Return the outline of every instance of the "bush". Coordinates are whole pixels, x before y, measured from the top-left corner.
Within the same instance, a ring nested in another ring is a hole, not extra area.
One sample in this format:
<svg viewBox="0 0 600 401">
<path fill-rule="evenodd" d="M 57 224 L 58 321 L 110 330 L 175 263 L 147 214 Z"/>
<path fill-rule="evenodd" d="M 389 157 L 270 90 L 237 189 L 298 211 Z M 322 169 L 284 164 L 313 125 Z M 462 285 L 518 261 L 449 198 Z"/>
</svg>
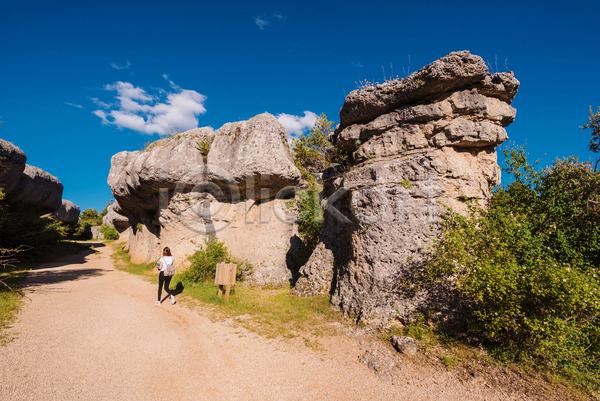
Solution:
<svg viewBox="0 0 600 401">
<path fill-rule="evenodd" d="M 298 220 L 298 231 L 307 248 L 312 252 L 318 243 L 324 216 L 324 212 L 320 202 L 320 188 L 318 189 L 311 189 L 299 191 L 297 203 L 299 211 Z"/>
<path fill-rule="evenodd" d="M 78 224 L 74 234 L 79 237 L 83 236 L 85 231 L 90 227 L 94 226 L 98 226 L 102 224 L 102 216 L 97 212 L 95 208 L 93 209 L 87 209 L 80 213 Z"/>
<path fill-rule="evenodd" d="M 103 224 L 102 224 L 99 230 L 104 236 L 104 239 L 109 240 L 116 240 L 119 238 L 119 234 L 115 228 L 105 223 Z"/>
<path fill-rule="evenodd" d="M 231 257 L 224 243 L 219 241 L 215 238 L 207 238 L 203 249 L 198 250 L 187 259 L 191 262 L 190 268 L 183 273 L 182 281 L 187 284 L 193 285 L 197 283 L 206 282 L 213 282 L 215 277 L 217 263 L 236 263 L 238 266 L 236 278 L 239 281 L 243 281 L 244 276 L 252 271 L 252 266 L 250 263 Z"/>
<path fill-rule="evenodd" d="M 493 195 L 489 210 L 480 210 L 471 203 L 467 217 L 450 211 L 443 225 L 443 235 L 435 242 L 431 259 L 426 264 L 432 279 L 454 277 L 459 291 L 471 306 L 473 318 L 469 329 L 483 340 L 496 347 L 497 351 L 518 361 L 527 360 L 559 369 L 568 374 L 590 374 L 597 379 L 600 366 L 600 273 L 597 268 L 600 261 L 600 173 L 593 172 L 588 164 L 580 163 L 574 156 L 557 162 L 538 173 L 527 162 L 523 148 L 506 151 L 508 171 L 516 180 Z"/>
<path fill-rule="evenodd" d="M 347 157 L 347 155 L 329 142 L 327 138 L 333 131 L 333 122 L 329 121 L 325 114 L 321 114 L 317 119 L 313 127 L 307 135 L 303 135 L 298 139 L 294 139 L 292 145 L 292 152 L 297 165 L 300 165 L 304 169 L 311 173 L 315 173 L 333 165 L 344 161 Z"/>
</svg>

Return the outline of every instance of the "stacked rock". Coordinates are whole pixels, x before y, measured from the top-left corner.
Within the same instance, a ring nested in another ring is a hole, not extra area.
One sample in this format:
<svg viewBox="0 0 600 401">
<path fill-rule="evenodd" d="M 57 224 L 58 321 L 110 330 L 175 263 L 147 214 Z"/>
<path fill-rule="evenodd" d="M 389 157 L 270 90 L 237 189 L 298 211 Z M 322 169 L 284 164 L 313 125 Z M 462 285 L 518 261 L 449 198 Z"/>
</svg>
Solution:
<svg viewBox="0 0 600 401">
<path fill-rule="evenodd" d="M 443 296 L 430 290 L 412 291 L 408 286 L 427 252 L 425 241 L 438 234 L 438 224 L 446 206 L 458 211 L 464 211 L 469 198 L 484 207 L 491 196 L 491 190 L 501 182 L 495 147 L 508 139 L 504 128 L 515 120 L 516 110 L 510 105 L 520 85 L 511 72 L 490 74 L 483 59 L 466 51 L 448 54 L 406 78 L 350 92 L 340 112 L 340 124 L 330 139 L 338 147 L 350 153 L 353 166 L 349 171 L 325 180 L 328 211 L 321 234 L 321 242 L 301 272 L 305 276 L 297 282 L 295 293 L 305 296 L 328 292 L 332 293 L 332 302 L 349 314 L 360 317 L 366 321 L 384 321 L 394 316 L 407 321 L 424 308 L 440 302 Z"/>
</svg>

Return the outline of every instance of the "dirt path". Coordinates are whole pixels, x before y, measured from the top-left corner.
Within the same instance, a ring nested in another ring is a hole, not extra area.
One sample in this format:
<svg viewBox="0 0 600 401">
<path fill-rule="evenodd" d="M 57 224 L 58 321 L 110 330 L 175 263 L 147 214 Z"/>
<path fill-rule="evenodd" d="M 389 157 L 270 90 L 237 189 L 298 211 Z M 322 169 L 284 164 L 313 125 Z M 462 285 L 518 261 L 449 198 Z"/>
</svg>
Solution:
<svg viewBox="0 0 600 401">
<path fill-rule="evenodd" d="M 395 385 L 379 380 L 357 357 L 362 354 L 357 340 L 341 336 L 333 342 L 337 345 L 324 352 L 273 340 L 268 340 L 239 328 L 233 328 L 219 322 L 213 323 L 207 318 L 183 305 L 166 302 L 159 306 L 154 306 L 156 286 L 141 279 L 113 268 L 108 247 L 96 244 L 97 255 L 91 252 L 72 256 L 32 271 L 26 281 L 26 293 L 29 298 L 12 329 L 17 338 L 0 350 L 0 400 L 9 400 L 254 400 L 504 400 L 510 398 L 479 383 L 461 381 L 448 372 L 418 371 L 403 365 L 401 376 Z"/>
</svg>

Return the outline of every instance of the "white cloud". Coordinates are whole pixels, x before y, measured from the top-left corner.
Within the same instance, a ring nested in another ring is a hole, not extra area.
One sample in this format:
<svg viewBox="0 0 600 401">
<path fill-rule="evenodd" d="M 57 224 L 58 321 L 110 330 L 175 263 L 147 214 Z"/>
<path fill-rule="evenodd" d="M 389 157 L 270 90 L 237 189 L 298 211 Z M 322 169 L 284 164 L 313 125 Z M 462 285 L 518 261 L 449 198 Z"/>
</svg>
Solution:
<svg viewBox="0 0 600 401">
<path fill-rule="evenodd" d="M 173 90 L 172 92 L 159 89 L 160 95 L 150 95 L 143 89 L 126 82 L 119 81 L 110 85 L 105 85 L 105 91 L 117 91 L 116 104 L 112 105 L 92 98 L 96 104 L 110 110 L 97 110 L 92 113 L 102 119 L 102 124 L 113 124 L 121 129 L 126 128 L 148 134 L 155 134 L 164 135 L 172 130 L 186 130 L 198 127 L 197 116 L 206 112 L 204 105 L 206 97 L 193 90 L 183 90 L 169 79 L 166 73 L 163 77 L 169 81 Z"/>
<path fill-rule="evenodd" d="M 70 102 L 63 102 L 67 105 L 78 108 L 83 109 L 83 106 L 78 104 L 68 103 Z"/>
<path fill-rule="evenodd" d="M 363 65 L 362 61 L 354 61 L 350 63 L 352 64 L 352 65 L 357 68 L 361 68 L 364 67 L 364 63 Z"/>
<path fill-rule="evenodd" d="M 129 69 L 131 65 L 130 61 L 128 59 L 127 62 L 125 65 L 119 65 L 113 62 L 110 63 L 110 66 L 114 69 L 121 70 L 125 69 Z"/>
<path fill-rule="evenodd" d="M 111 107 L 111 105 L 102 101 L 101 101 L 97 98 L 90 97 L 89 99 L 93 101 L 96 105 L 101 107 L 103 108 L 107 108 Z"/>
<path fill-rule="evenodd" d="M 283 125 L 286 130 L 290 144 L 292 138 L 301 136 L 305 131 L 313 127 L 315 123 L 317 118 L 316 114 L 310 111 L 305 111 L 303 116 L 299 116 L 282 113 L 277 115 L 277 120 Z"/>
<path fill-rule="evenodd" d="M 109 124 L 109 122 L 106 117 L 106 113 L 105 112 L 100 110 L 97 110 L 91 113 L 94 114 L 102 119 L 102 125 Z"/>
<path fill-rule="evenodd" d="M 266 20 L 260 17 L 256 17 L 255 16 L 254 21 L 258 27 L 262 30 L 264 30 L 266 25 L 270 23 Z"/>
<path fill-rule="evenodd" d="M 287 17 L 286 17 L 279 13 L 275 13 L 274 15 L 273 13 L 273 17 L 279 20 L 279 21 L 283 21 L 287 20 Z"/>
<path fill-rule="evenodd" d="M 171 87 L 176 90 L 179 90 L 182 89 L 171 80 L 170 79 L 168 74 L 163 74 L 163 78 L 168 81 Z"/>
</svg>

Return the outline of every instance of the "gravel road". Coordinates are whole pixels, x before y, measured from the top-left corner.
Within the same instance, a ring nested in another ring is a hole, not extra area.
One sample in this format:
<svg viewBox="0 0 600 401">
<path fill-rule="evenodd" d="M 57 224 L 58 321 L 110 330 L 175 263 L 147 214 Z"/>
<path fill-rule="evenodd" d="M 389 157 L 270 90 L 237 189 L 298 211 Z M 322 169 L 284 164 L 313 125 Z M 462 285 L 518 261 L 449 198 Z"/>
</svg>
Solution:
<svg viewBox="0 0 600 401">
<path fill-rule="evenodd" d="M 27 298 L 17 321 L 10 330 L 17 338 L 0 349 L 0 400 L 332 400 L 492 400 L 523 399 L 504 395 L 479 383 L 460 381 L 449 372 L 412 368 L 410 364 L 403 365 L 399 379 L 394 385 L 379 379 L 364 365 L 358 362 L 358 356 L 364 353 L 356 339 L 345 336 L 328 340 L 328 351 L 318 351 L 293 343 L 266 339 L 240 328 L 235 328 L 221 322 L 212 322 L 200 312 L 192 310 L 181 303 L 154 306 L 156 286 L 137 277 L 114 269 L 110 258 L 111 248 L 95 243 L 97 254 L 90 251 L 44 265 L 30 273 L 24 284 Z"/>
</svg>

